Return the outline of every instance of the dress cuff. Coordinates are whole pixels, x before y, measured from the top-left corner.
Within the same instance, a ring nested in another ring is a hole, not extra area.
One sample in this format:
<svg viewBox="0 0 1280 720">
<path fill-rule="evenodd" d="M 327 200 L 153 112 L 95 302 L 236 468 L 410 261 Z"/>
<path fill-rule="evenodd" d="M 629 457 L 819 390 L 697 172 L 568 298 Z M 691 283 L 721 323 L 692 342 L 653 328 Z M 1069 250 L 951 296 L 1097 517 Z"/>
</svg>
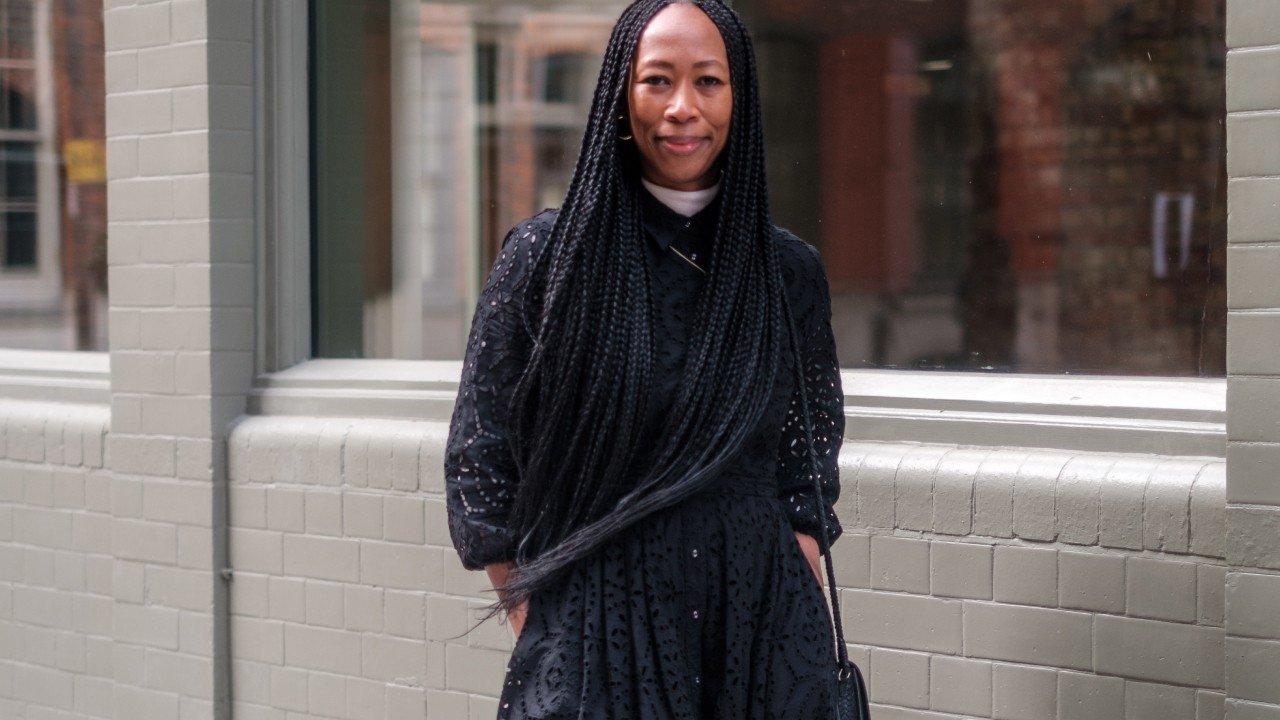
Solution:
<svg viewBox="0 0 1280 720">
<path fill-rule="evenodd" d="M 821 544 L 821 526 L 818 521 L 818 504 L 814 500 L 812 491 L 797 491 L 788 493 L 782 497 L 788 518 L 794 530 L 812 537 Z M 833 508 L 827 504 L 821 504 L 828 535 L 828 543 L 831 547 L 843 533 L 843 529 Z"/>
<path fill-rule="evenodd" d="M 486 518 L 468 517 L 463 514 L 454 514 L 449 517 L 449 529 L 452 542 L 464 568 L 469 571 L 479 570 L 492 563 L 514 560 L 516 544 L 514 534 L 494 517 Z"/>
</svg>

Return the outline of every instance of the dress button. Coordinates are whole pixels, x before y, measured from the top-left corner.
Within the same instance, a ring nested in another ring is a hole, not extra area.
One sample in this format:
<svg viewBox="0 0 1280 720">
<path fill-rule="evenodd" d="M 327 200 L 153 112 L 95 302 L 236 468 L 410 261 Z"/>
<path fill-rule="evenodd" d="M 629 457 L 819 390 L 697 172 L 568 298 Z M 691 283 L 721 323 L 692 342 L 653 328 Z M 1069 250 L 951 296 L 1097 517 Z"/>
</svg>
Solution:
<svg viewBox="0 0 1280 720">
<path fill-rule="evenodd" d="M 696 548 L 692 549 L 692 557 L 697 558 L 698 556 L 698 550 L 699 549 Z"/>
<path fill-rule="evenodd" d="M 696 620 L 699 616 L 699 611 L 696 609 L 692 611 L 692 617 Z"/>
<path fill-rule="evenodd" d="M 700 675 L 695 675 L 694 679 L 695 683 L 696 684 L 700 684 Z"/>
</svg>

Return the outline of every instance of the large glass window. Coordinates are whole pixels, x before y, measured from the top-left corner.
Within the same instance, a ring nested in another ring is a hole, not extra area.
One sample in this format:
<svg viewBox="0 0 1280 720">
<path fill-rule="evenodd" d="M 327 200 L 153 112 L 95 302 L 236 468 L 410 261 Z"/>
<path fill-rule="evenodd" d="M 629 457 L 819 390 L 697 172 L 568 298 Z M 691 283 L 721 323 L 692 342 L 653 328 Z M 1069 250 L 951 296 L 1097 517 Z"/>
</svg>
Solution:
<svg viewBox="0 0 1280 720">
<path fill-rule="evenodd" d="M 1222 0 L 952 1 L 889 3 L 872 0 L 738 0 L 759 52 L 774 219 L 821 249 L 829 274 L 841 363 L 849 367 L 1221 377 L 1225 368 L 1224 10 Z M 560 203 L 573 168 L 603 46 L 623 2 L 347 0 L 312 4 L 314 347 L 320 357 L 459 358 L 475 294 L 505 229 L 523 217 Z"/>
<path fill-rule="evenodd" d="M 103 48 L 101 2 L 52 3 L 45 0 L 0 0 L 0 347 L 63 350 L 106 350 L 106 219 Z"/>
</svg>

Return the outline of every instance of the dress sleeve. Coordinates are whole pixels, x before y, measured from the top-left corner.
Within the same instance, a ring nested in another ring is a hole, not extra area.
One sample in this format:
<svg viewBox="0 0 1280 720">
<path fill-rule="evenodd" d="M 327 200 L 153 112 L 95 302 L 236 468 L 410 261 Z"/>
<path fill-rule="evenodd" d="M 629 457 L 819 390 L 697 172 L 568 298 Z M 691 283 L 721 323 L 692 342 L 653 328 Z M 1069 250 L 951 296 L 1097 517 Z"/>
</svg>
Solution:
<svg viewBox="0 0 1280 720">
<path fill-rule="evenodd" d="M 844 532 L 833 507 L 841 492 L 838 460 L 844 433 L 843 393 L 831 319 L 831 305 L 827 276 L 817 249 L 806 243 L 801 243 L 806 260 L 799 268 L 793 281 L 799 284 L 792 304 L 812 425 L 811 435 L 816 451 L 816 461 L 821 487 L 821 498 L 815 498 L 814 482 L 811 476 L 798 386 L 793 392 L 782 429 L 778 452 L 778 476 L 779 496 L 784 502 L 787 515 L 795 531 L 820 539 L 819 516 L 826 524 L 829 543 L 833 543 Z"/>
<path fill-rule="evenodd" d="M 520 287 L 541 231 L 527 220 L 509 231 L 483 286 L 473 312 L 456 399 L 445 447 L 444 468 L 447 520 L 451 539 L 465 570 L 480 570 L 487 564 L 513 559 L 517 540 L 506 524 L 519 479 L 516 464 L 509 444 L 507 406 L 529 354 L 531 342 L 522 319 Z"/>
</svg>

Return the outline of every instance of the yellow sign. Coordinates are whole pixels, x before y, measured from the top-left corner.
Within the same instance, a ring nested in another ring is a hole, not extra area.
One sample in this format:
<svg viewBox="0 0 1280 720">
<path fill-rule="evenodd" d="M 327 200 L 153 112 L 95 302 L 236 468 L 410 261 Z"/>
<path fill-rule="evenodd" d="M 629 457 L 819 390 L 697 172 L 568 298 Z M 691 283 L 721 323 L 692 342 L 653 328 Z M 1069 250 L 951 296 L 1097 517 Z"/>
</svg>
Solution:
<svg viewBox="0 0 1280 720">
<path fill-rule="evenodd" d="M 104 141 L 99 139 L 72 139 L 64 142 L 62 153 L 68 182 L 79 183 L 98 183 L 105 182 L 106 178 Z"/>
</svg>

